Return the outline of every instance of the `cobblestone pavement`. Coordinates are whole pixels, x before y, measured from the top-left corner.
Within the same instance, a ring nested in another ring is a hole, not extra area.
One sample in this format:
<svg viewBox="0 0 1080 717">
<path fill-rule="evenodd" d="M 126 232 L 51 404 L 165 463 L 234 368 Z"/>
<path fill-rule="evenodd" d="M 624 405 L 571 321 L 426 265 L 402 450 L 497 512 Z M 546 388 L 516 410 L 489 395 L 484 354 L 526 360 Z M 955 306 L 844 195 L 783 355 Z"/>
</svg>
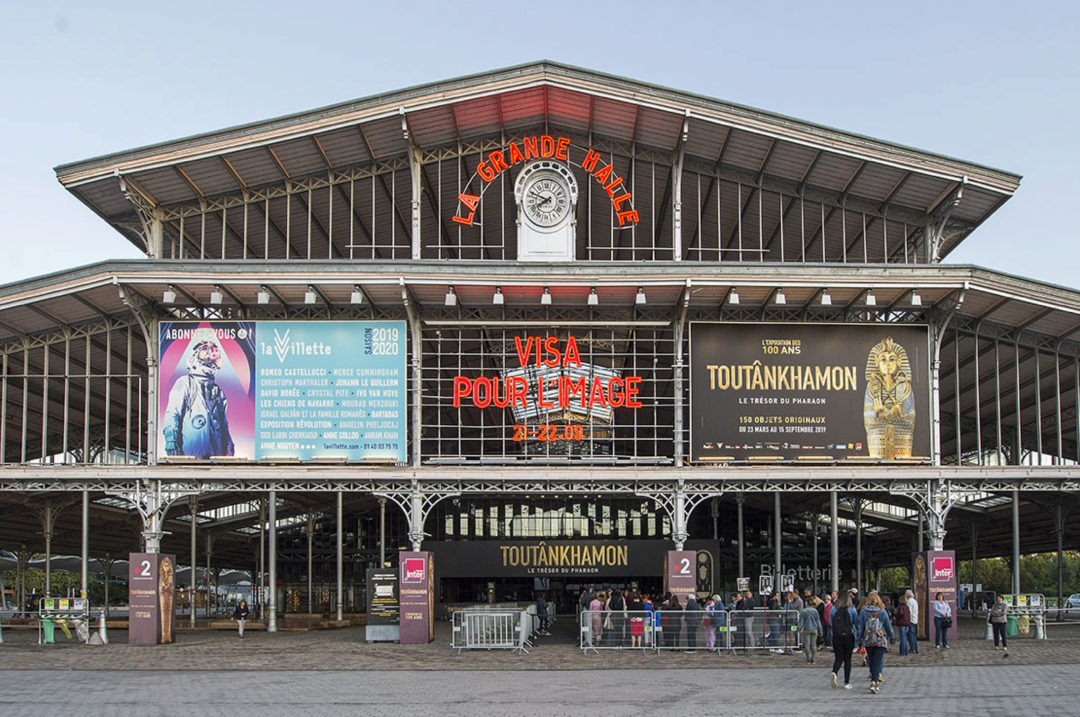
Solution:
<svg viewBox="0 0 1080 717">
<path fill-rule="evenodd" d="M 94 647 L 67 641 L 58 631 L 56 645 L 38 646 L 36 630 L 3 630 L 4 644 L 0 645 L 0 670 L 212 670 L 360 670 L 455 671 L 511 669 L 520 671 L 559 670 L 702 668 L 787 668 L 811 672 L 831 666 L 832 654 L 824 651 L 813 666 L 806 664 L 800 653 L 794 656 L 769 653 L 744 654 L 666 651 L 658 655 L 629 649 L 582 653 L 573 640 L 574 621 L 562 618 L 556 625 L 556 637 L 544 638 L 526 654 L 512 654 L 505 651 L 472 651 L 460 654 L 451 649 L 449 624 L 438 623 L 435 641 L 427 645 L 365 644 L 362 628 L 268 634 L 250 630 L 242 641 L 232 631 L 180 631 L 174 645 L 151 647 L 128 646 L 126 631 L 110 631 L 110 645 Z M 962 636 L 949 650 L 935 650 L 932 643 L 921 643 L 919 655 L 900 657 L 894 647 L 886 657 L 887 668 L 951 666 L 1072 664 L 1080 661 L 1080 624 L 1049 625 L 1047 641 L 1018 637 L 1011 640 L 1008 660 L 982 638 L 986 626 L 980 621 L 961 620 Z"/>
<path fill-rule="evenodd" d="M 261 717 L 323 715 L 409 715 L 413 716 L 496 715 L 723 714 L 748 716 L 786 714 L 909 714 L 1001 716 L 1074 714 L 1080 697 L 1080 665 L 1021 665 L 1003 661 L 994 666 L 897 667 L 888 669 L 882 693 L 871 695 L 861 669 L 852 691 L 829 689 L 826 669 L 784 670 L 761 668 L 704 671 L 662 668 L 655 664 L 652 669 L 580 670 L 555 672 L 371 670 L 345 671 L 199 671 L 155 673 L 128 671 L 28 671 L 7 674 L 0 682 L 0 714 L 7 716 L 71 714 L 89 717 L 109 715 L 216 715 L 257 714 Z"/>
</svg>

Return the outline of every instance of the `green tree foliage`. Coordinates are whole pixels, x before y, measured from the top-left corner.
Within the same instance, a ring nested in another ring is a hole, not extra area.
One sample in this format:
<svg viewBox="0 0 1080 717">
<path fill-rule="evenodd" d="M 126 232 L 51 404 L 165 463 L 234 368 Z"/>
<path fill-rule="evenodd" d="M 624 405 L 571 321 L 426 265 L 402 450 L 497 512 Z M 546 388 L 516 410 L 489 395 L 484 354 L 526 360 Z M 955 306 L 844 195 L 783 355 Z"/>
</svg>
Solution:
<svg viewBox="0 0 1080 717">
<path fill-rule="evenodd" d="M 1020 593 L 1041 593 L 1049 597 L 1056 597 L 1058 590 L 1058 566 L 1057 553 L 1043 553 L 1020 556 Z M 1005 593 L 1012 593 L 1012 575 L 1011 560 L 1007 558 L 978 559 L 976 581 L 983 585 L 984 590 Z M 1062 592 L 1066 596 L 1080 591 L 1080 551 L 1063 551 L 1063 579 Z M 971 561 L 959 561 L 958 573 L 959 583 L 972 583 Z"/>
</svg>

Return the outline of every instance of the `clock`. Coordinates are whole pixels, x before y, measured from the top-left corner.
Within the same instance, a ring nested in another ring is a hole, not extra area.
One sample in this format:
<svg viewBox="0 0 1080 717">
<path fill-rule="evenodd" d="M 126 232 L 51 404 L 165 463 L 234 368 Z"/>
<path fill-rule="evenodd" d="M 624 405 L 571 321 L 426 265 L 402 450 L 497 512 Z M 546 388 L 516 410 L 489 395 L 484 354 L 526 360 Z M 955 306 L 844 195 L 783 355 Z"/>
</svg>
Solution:
<svg viewBox="0 0 1080 717">
<path fill-rule="evenodd" d="M 539 171 L 530 176 L 524 186 L 522 203 L 524 212 L 531 221 L 542 227 L 550 227 L 562 222 L 568 214 L 571 206 L 569 186 L 561 174 L 555 172 Z"/>
<path fill-rule="evenodd" d="M 565 163 L 545 159 L 532 162 L 523 167 L 515 180 L 514 196 L 518 212 L 517 228 L 518 232 L 517 252 L 519 260 L 544 261 L 568 261 L 574 258 L 575 243 L 576 209 L 578 197 L 578 187 L 572 171 Z"/>
</svg>

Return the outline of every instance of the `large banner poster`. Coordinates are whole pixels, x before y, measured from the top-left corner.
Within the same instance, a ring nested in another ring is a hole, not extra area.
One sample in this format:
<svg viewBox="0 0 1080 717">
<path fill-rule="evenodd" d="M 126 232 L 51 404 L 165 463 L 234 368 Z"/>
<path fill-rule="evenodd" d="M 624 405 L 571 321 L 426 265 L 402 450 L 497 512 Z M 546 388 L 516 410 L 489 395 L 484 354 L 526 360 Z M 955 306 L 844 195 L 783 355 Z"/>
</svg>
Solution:
<svg viewBox="0 0 1080 717">
<path fill-rule="evenodd" d="M 753 324 L 692 322 L 691 326 L 691 460 L 739 460 L 762 456 L 793 460 L 802 457 L 834 458 L 863 457 L 885 461 L 930 458 L 928 330 L 925 326 L 797 324 L 760 323 Z"/>
<path fill-rule="evenodd" d="M 161 322 L 159 362 L 159 455 L 207 459 L 226 456 L 256 460 L 272 458 L 363 460 L 369 458 L 404 462 L 406 458 L 406 417 L 405 322 L 383 321 L 302 322 L 274 321 Z"/>
</svg>

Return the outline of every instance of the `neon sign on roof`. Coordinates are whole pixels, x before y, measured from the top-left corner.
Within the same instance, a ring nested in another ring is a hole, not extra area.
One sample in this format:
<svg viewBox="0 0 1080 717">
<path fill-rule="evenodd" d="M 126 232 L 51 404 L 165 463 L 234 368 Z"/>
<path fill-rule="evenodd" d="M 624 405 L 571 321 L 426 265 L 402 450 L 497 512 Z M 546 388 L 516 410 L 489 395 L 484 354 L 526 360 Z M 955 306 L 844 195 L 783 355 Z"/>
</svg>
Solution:
<svg viewBox="0 0 1080 717">
<path fill-rule="evenodd" d="M 482 183 L 478 194 L 460 193 L 458 212 L 452 218 L 454 222 L 472 227 L 482 193 L 488 184 L 515 165 L 537 159 L 556 159 L 578 166 L 602 186 L 608 195 L 620 227 L 636 225 L 639 220 L 638 212 L 633 207 L 632 193 L 626 186 L 625 177 L 618 175 L 612 163 L 603 161 L 601 153 L 591 148 L 583 148 L 584 155 L 578 163 L 571 158 L 572 151 L 580 150 L 571 146 L 571 139 L 560 136 L 541 135 L 521 138 L 520 143 L 511 140 L 504 150 L 493 150 L 478 162 L 475 177 L 479 177 Z"/>
</svg>

